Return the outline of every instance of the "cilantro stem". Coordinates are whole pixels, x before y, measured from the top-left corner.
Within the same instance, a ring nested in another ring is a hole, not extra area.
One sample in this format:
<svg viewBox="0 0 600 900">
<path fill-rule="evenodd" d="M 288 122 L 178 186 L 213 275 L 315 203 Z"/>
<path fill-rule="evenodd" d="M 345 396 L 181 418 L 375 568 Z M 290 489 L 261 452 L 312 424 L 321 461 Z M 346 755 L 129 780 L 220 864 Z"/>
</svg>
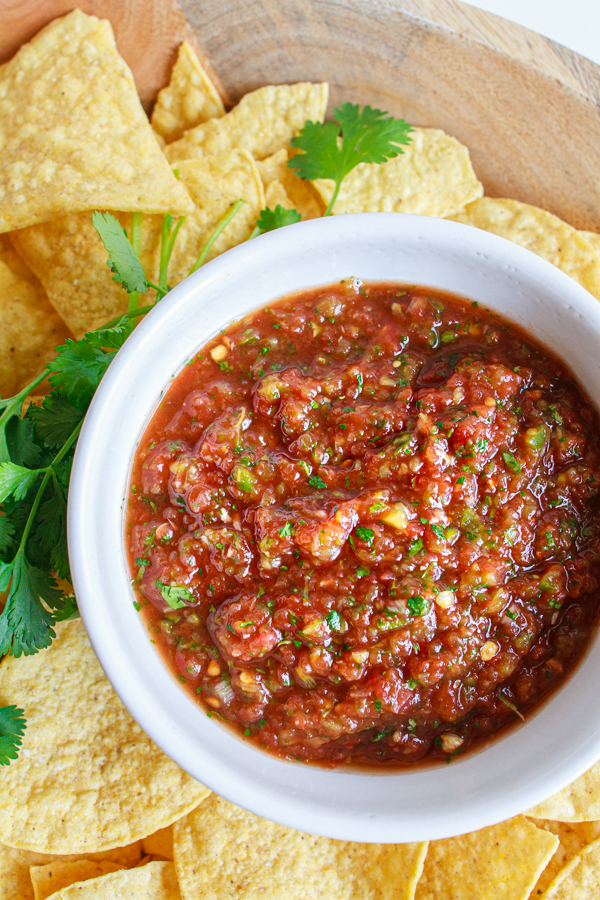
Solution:
<svg viewBox="0 0 600 900">
<path fill-rule="evenodd" d="M 217 239 L 225 228 L 234 217 L 244 203 L 244 199 L 238 199 L 228 212 L 218 224 L 207 241 L 204 247 L 190 271 L 190 275 L 203 265 L 210 250 Z"/>
<path fill-rule="evenodd" d="M 167 254 L 169 242 L 169 236 L 173 219 L 171 213 L 163 216 L 161 235 L 160 259 L 158 289 L 164 297 L 167 291 L 167 278 L 168 258 Z M 162 298 L 157 297 L 157 301 Z"/>
<path fill-rule="evenodd" d="M 0 427 L 5 423 L 12 413 L 12 408 L 10 413 L 8 413 L 8 407 L 17 407 L 20 400 L 24 400 L 35 387 L 42 382 L 49 372 L 48 366 L 34 380 L 27 385 L 17 394 L 5 399 L 0 399 L 0 408 L 5 407 L 7 408 L 0 419 Z M 123 317 L 119 317 L 118 321 Z"/>
<path fill-rule="evenodd" d="M 157 293 L 155 303 L 159 302 L 169 291 L 167 280 L 168 278 L 168 268 L 178 233 L 186 217 L 180 217 L 173 228 L 173 216 L 169 214 L 163 217 L 161 233 L 160 263 L 159 268 L 159 280 L 156 286 L 149 282 L 149 285 L 155 289 Z"/>
<path fill-rule="evenodd" d="M 122 315 L 116 317 L 108 322 L 99 329 L 97 330 L 107 330 L 117 325 L 125 318 L 133 318 L 145 315 L 153 309 L 153 305 L 149 305 L 144 307 L 139 307 Z M 153 284 L 149 282 L 149 286 L 155 288 Z"/>
<path fill-rule="evenodd" d="M 131 217 L 130 242 L 139 260 L 141 249 L 142 219 L 142 212 L 132 212 Z M 133 312 L 138 308 L 139 302 L 139 291 L 134 291 L 129 294 L 128 305 L 128 312 Z"/>
<path fill-rule="evenodd" d="M 326 209 L 323 217 L 326 217 L 332 214 L 332 211 L 339 193 L 341 187 L 342 181 L 337 181 L 335 187 L 334 192 L 328 205 Z"/>
<path fill-rule="evenodd" d="M 0 401 L 0 409 L 4 408 L 4 412 L 0 416 L 0 462 L 9 461 L 10 457 L 6 440 L 5 429 L 6 424 L 13 415 L 17 414 L 24 401 L 32 390 L 46 378 L 49 373 L 49 367 L 46 367 L 40 375 L 22 389 L 20 392 L 13 396 Z"/>
</svg>

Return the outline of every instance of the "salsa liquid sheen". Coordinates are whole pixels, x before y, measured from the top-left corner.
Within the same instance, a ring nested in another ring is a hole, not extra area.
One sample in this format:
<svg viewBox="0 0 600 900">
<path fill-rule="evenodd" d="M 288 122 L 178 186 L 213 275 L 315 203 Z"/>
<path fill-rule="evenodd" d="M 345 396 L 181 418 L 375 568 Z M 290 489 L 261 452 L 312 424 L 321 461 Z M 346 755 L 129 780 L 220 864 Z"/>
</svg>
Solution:
<svg viewBox="0 0 600 900">
<path fill-rule="evenodd" d="M 593 631 L 599 597 L 599 417 L 564 366 L 520 330 L 473 303 L 419 287 L 350 281 L 289 296 L 236 322 L 197 353 L 169 387 L 136 452 L 128 503 L 127 538 L 138 607 L 167 664 L 206 712 L 227 722 L 256 745 L 282 757 L 330 765 L 400 766 L 460 755 L 521 717 L 558 686 L 579 659 Z"/>
</svg>

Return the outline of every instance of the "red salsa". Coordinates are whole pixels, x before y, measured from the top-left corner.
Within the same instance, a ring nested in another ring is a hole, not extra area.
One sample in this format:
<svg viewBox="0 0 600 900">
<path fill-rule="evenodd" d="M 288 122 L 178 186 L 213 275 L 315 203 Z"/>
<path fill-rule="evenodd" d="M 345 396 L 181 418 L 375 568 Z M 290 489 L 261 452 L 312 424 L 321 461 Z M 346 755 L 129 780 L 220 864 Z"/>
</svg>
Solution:
<svg viewBox="0 0 600 900">
<path fill-rule="evenodd" d="M 598 416 L 566 368 L 523 332 L 473 303 L 421 288 L 352 281 L 299 293 L 239 320 L 198 352 L 168 389 L 137 450 L 129 495 L 127 537 L 138 608 L 169 667 L 208 714 L 221 718 L 258 746 L 286 758 L 325 764 L 402 765 L 460 754 L 522 717 L 560 684 L 579 659 L 594 630 L 598 601 L 600 434 Z"/>
</svg>

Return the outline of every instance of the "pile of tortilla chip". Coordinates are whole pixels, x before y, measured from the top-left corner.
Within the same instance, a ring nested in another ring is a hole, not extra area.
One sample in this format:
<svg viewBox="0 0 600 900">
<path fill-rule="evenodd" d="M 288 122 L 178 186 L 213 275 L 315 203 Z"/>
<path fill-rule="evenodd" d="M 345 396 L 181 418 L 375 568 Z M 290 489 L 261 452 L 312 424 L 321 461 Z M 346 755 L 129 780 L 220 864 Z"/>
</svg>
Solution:
<svg viewBox="0 0 600 900">
<path fill-rule="evenodd" d="M 126 711 L 101 670 L 79 619 L 57 624 L 57 636 L 51 647 L 30 658 L 5 658 L 0 665 L 0 705 L 26 705 L 28 725 L 18 760 L 0 770 L 0 900 L 44 900 L 48 898 L 139 898 L 143 900 L 255 900 L 260 897 L 302 900 L 524 900 L 529 896 L 578 900 L 594 896 L 600 882 L 600 764 L 564 791 L 529 813 L 480 831 L 445 840 L 399 844 L 361 844 L 311 836 L 262 819 L 222 799 L 183 772 L 154 745 Z"/>
<path fill-rule="evenodd" d="M 525 816 L 448 840 L 394 845 L 358 844 L 311 836 L 258 818 L 211 793 L 164 755 L 130 717 L 103 674 L 79 620 L 59 623 L 53 645 L 35 656 L 0 661 L 0 705 L 25 707 L 28 723 L 18 760 L 0 770 L 0 900 L 139 898 L 143 900 L 256 900 L 259 896 L 295 900 L 519 900 L 579 900 L 600 896 L 600 765 Z M 185 278 L 215 227 L 239 198 L 245 203 L 211 248 L 209 259 L 248 239 L 264 206 L 295 208 L 304 220 L 321 216 L 333 193 L 331 181 L 302 182 L 286 165 L 292 154 L 290 142 L 307 120 L 324 121 L 328 85 L 306 83 L 263 87 L 247 95 L 229 112 L 188 43 L 182 44 L 169 84 L 159 95 L 150 122 L 141 107 L 130 71 L 118 53 L 110 24 L 76 10 L 50 24 L 0 70 L 0 396 L 13 394 L 42 372 L 56 345 L 105 323 L 128 308 L 126 292 L 111 279 L 105 251 L 91 221 L 92 209 L 110 209 L 127 229 L 132 212 L 143 213 L 142 259 L 150 280 L 157 276 L 163 215 L 185 216 L 167 274 L 172 286 Z M 440 130 L 418 127 L 405 153 L 384 164 L 360 164 L 343 183 L 333 213 L 389 211 L 444 217 L 497 233 L 550 260 L 600 299 L 600 235 L 577 231 L 551 214 L 517 201 L 485 198 L 465 147 Z"/>
</svg>

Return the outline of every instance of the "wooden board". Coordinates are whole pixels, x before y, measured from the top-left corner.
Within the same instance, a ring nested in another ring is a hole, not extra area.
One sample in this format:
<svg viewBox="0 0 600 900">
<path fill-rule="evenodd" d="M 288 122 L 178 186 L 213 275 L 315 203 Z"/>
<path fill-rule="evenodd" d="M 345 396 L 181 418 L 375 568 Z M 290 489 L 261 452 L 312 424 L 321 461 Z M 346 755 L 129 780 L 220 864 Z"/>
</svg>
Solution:
<svg viewBox="0 0 600 900">
<path fill-rule="evenodd" d="M 143 100 L 148 103 L 167 79 L 177 45 L 189 33 L 186 17 L 225 88 L 235 101 L 245 92 L 268 82 L 289 82 L 303 79 L 331 81 L 332 106 L 342 100 L 378 105 L 415 123 L 442 127 L 468 145 L 478 174 L 488 194 L 519 199 L 547 208 L 578 227 L 600 231 L 600 67 L 538 35 L 492 15 L 450 0 L 185 0 L 180 0 L 185 17 L 174 0 L 51 0 L 0 0 L 0 61 L 7 58 L 42 25 L 76 5 L 112 20 L 121 52 L 132 67 Z"/>
</svg>

